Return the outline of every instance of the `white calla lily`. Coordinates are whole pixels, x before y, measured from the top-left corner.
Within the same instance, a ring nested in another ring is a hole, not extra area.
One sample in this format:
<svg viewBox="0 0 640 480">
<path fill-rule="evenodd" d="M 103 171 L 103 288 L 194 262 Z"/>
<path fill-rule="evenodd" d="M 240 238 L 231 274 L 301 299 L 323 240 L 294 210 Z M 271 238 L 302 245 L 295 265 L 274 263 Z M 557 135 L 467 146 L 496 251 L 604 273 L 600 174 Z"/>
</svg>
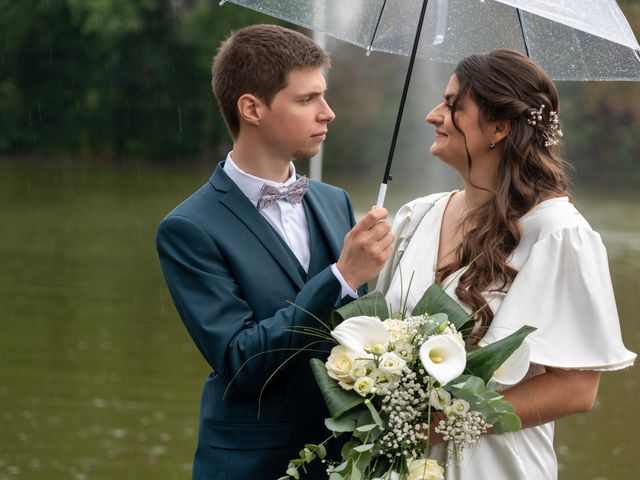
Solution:
<svg viewBox="0 0 640 480">
<path fill-rule="evenodd" d="M 525 339 L 518 349 L 517 348 L 494 373 L 493 380 L 500 384 L 509 386 L 514 385 L 521 381 L 529 370 L 530 362 L 530 347 L 527 339 Z"/>
<path fill-rule="evenodd" d="M 379 318 L 368 316 L 359 316 L 346 319 L 333 330 L 331 334 L 339 343 L 350 350 L 355 354 L 361 357 L 370 357 L 371 355 L 365 351 L 370 350 L 377 346 L 383 346 L 385 350 L 390 341 L 389 334 L 385 326 Z"/>
<path fill-rule="evenodd" d="M 422 363 L 429 375 L 436 379 L 441 385 L 445 385 L 463 373 L 466 365 L 466 352 L 464 347 L 451 335 L 438 335 L 429 339 L 420 347 L 419 356 Z"/>
</svg>

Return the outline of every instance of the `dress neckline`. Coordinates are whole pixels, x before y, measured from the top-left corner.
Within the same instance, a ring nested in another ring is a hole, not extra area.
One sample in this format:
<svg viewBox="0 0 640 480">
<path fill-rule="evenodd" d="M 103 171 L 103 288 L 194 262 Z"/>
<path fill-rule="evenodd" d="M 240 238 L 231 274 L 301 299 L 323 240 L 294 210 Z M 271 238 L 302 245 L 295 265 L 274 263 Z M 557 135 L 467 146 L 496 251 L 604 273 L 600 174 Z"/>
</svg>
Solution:
<svg viewBox="0 0 640 480">
<path fill-rule="evenodd" d="M 439 269 L 438 262 L 438 258 L 441 241 L 442 227 L 443 225 L 444 215 L 449 204 L 452 198 L 455 194 L 459 193 L 459 190 L 454 190 L 450 192 L 449 191 L 448 195 L 442 197 L 443 205 L 440 210 L 439 214 L 439 218 L 437 220 L 437 231 L 436 242 L 433 261 L 433 266 L 434 280 L 435 282 L 435 273 Z"/>
</svg>

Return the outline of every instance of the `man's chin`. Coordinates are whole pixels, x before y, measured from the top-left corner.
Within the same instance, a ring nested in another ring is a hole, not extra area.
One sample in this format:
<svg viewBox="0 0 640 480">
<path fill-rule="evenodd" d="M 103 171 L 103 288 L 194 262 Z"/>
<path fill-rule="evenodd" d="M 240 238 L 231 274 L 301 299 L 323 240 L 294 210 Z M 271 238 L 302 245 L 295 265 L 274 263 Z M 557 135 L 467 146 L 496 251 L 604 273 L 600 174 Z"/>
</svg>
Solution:
<svg viewBox="0 0 640 480">
<path fill-rule="evenodd" d="M 295 161 L 299 161 L 306 160 L 310 159 L 319 153 L 320 149 L 313 149 L 315 150 L 303 151 L 299 151 L 294 153 L 293 156 L 293 160 Z"/>
</svg>

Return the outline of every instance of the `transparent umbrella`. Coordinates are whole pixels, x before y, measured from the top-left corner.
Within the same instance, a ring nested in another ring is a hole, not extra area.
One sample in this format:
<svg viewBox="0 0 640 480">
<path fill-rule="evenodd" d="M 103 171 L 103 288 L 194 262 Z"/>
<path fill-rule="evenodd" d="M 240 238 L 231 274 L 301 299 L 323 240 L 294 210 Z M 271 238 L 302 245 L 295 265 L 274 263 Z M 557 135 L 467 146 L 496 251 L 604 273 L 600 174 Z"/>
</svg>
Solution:
<svg viewBox="0 0 640 480">
<path fill-rule="evenodd" d="M 293 0 L 226 0 L 231 3 L 241 5 L 360 46 L 370 51 L 379 51 L 411 56 L 384 176 L 377 204 L 382 205 L 413 66 L 416 57 L 453 64 L 470 54 L 486 52 L 494 48 L 509 48 L 528 55 L 555 80 L 640 80 L 640 47 L 625 17 L 614 0 Z"/>
</svg>

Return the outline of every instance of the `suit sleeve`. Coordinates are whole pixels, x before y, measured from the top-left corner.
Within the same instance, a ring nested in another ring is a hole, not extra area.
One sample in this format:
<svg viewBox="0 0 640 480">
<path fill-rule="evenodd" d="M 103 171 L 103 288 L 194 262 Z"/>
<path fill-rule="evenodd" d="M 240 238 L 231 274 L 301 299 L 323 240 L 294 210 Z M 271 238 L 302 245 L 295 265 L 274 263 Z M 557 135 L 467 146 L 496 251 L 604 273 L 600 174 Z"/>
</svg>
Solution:
<svg viewBox="0 0 640 480">
<path fill-rule="evenodd" d="M 232 266 L 228 264 L 213 239 L 196 223 L 185 217 L 173 215 L 163 220 L 157 231 L 157 245 L 162 269 L 177 310 L 200 351 L 216 372 L 232 385 L 233 390 L 241 395 L 250 395 L 258 393 L 271 374 L 277 370 L 281 376 L 299 363 L 300 355 L 289 359 L 293 354 L 311 344 L 312 349 L 322 348 L 316 337 L 290 331 L 304 327 L 321 328 L 322 324 L 310 314 L 326 320 L 340 295 L 340 285 L 329 266 L 308 281 L 298 293 L 292 305 L 278 310 L 269 318 L 257 318 L 249 305 L 242 297 L 240 289 L 234 277 Z"/>
</svg>

